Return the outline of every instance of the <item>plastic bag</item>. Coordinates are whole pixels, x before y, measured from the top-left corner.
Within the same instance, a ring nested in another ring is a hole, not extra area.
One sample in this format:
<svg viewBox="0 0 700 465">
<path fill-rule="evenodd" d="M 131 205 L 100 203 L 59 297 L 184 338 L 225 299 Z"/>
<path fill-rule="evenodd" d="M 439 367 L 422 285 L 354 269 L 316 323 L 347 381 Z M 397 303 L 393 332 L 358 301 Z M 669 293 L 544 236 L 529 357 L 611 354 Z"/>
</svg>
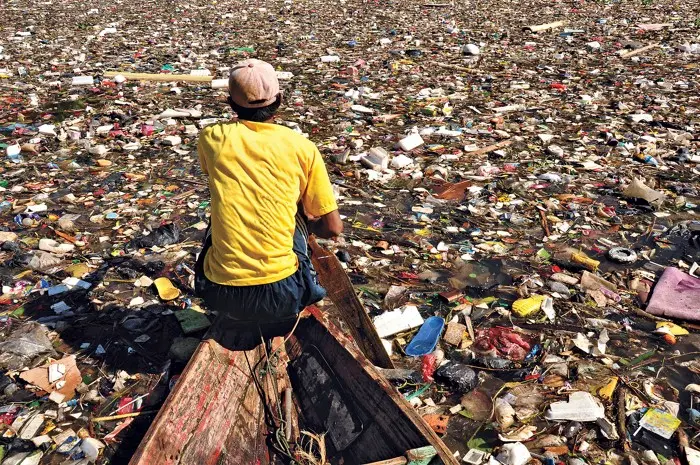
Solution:
<svg viewBox="0 0 700 465">
<path fill-rule="evenodd" d="M 13 332 L 9 338 L 5 341 L 0 343 L 0 367 L 11 370 L 17 370 L 29 365 L 33 365 L 36 358 L 42 355 L 55 357 L 57 356 L 47 335 L 47 329 L 43 326 L 37 323 L 31 322 Z"/>
<path fill-rule="evenodd" d="M 438 381 L 446 383 L 461 393 L 466 393 L 474 389 L 478 383 L 478 378 L 476 372 L 468 366 L 454 362 L 449 362 L 438 368 L 434 375 Z"/>
<path fill-rule="evenodd" d="M 134 239 L 127 244 L 127 248 L 133 249 L 148 248 L 155 246 L 163 246 L 175 244 L 179 242 L 179 229 L 175 223 L 169 223 L 158 228 L 152 231 L 150 234 Z"/>
</svg>

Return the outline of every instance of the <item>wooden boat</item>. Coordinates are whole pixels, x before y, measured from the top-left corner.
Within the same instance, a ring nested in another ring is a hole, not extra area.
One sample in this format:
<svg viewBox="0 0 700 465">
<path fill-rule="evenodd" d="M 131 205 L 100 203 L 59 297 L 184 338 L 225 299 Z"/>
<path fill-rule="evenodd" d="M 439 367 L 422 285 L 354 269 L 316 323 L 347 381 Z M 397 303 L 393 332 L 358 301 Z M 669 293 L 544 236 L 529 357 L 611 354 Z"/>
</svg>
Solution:
<svg viewBox="0 0 700 465">
<path fill-rule="evenodd" d="M 201 343 L 168 397 L 131 460 L 129 465 L 263 465 L 286 462 L 277 460 L 281 435 L 293 441 L 301 436 L 300 426 L 317 434 L 324 433 L 327 462 L 331 464 L 356 465 L 375 463 L 391 465 L 412 464 L 459 464 L 447 447 L 397 390 L 384 379 L 373 364 L 389 366 L 388 356 L 378 353 L 376 335 L 358 342 L 351 337 L 370 331 L 370 323 L 360 304 L 361 314 L 353 319 L 346 307 L 345 327 L 350 327 L 350 337 L 330 322 L 328 313 L 313 307 L 307 308 L 294 331 L 283 343 L 287 354 L 272 365 L 263 345 L 249 351 L 230 351 L 211 339 Z M 347 276 L 339 277 L 336 270 L 342 270 L 331 253 L 326 264 L 316 263 L 321 282 L 328 290 L 332 279 L 335 285 L 329 295 L 336 304 L 357 307 L 348 292 L 355 296 Z M 326 252 L 314 249 L 316 262 Z M 376 359 L 370 361 L 363 352 Z"/>
<path fill-rule="evenodd" d="M 407 451 L 433 445 L 437 457 L 432 463 L 457 464 L 447 447 L 395 388 L 388 383 L 345 335 L 327 321 L 318 309 L 310 308 L 286 343 L 289 359 L 288 372 L 303 422 L 313 426 L 317 433 L 326 432 L 326 444 L 332 459 L 329 463 L 363 464 L 404 457 Z M 250 351 L 229 351 L 212 340 L 202 342 L 157 416 L 132 459 L 130 465 L 263 465 L 271 463 L 267 437 L 271 430 L 266 422 L 263 397 L 251 369 L 265 357 L 263 346 Z"/>
</svg>

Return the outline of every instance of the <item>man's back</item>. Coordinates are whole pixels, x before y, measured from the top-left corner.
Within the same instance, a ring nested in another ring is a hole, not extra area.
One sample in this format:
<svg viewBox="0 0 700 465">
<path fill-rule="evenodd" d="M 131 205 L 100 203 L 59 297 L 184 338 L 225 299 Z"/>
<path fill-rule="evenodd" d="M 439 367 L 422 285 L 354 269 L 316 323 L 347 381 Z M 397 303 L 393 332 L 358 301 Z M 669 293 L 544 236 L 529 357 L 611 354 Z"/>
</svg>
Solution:
<svg viewBox="0 0 700 465">
<path fill-rule="evenodd" d="M 200 135 L 198 150 L 203 169 L 208 173 L 212 202 L 211 221 L 213 245 L 204 262 L 205 275 L 213 282 L 224 285 L 245 286 L 272 283 L 292 275 L 297 268 L 297 258 L 292 249 L 297 203 L 302 200 L 306 214 L 319 217 L 337 209 L 323 160 L 314 144 L 288 128 L 273 124 L 242 121 L 235 123 L 220 123 L 205 128 Z"/>
</svg>

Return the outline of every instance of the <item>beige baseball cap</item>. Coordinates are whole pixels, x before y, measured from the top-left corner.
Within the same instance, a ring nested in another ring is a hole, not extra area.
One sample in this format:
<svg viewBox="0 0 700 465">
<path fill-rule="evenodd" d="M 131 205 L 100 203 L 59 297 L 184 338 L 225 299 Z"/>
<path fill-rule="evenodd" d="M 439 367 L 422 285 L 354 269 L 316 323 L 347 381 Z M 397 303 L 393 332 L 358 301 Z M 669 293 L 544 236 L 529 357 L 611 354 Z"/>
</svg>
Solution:
<svg viewBox="0 0 700 465">
<path fill-rule="evenodd" d="M 237 64 L 232 68 L 229 78 L 229 94 L 234 103 L 242 107 L 249 108 L 261 108 L 272 104 L 280 93 L 279 83 L 276 72 L 271 64 L 257 59 L 249 59 Z"/>
</svg>

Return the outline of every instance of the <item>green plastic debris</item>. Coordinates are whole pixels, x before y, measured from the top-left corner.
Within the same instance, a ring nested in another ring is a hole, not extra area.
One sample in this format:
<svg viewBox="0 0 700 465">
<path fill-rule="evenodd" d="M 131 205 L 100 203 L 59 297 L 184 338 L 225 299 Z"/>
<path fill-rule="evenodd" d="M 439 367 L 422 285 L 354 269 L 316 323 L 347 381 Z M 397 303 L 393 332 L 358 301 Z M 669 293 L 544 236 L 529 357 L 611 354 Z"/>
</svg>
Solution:
<svg viewBox="0 0 700 465">
<path fill-rule="evenodd" d="M 255 49 L 252 47 L 237 47 L 233 48 L 229 48 L 229 54 L 251 53 L 255 53 Z"/>
<path fill-rule="evenodd" d="M 539 260 L 544 262 L 547 261 L 551 258 L 551 253 L 546 250 L 547 249 L 542 248 L 538 250 L 537 254 L 536 254 Z"/>
<path fill-rule="evenodd" d="M 410 401 L 412 399 L 423 394 L 431 385 L 430 383 L 424 385 L 416 391 L 412 393 L 408 394 L 405 395 L 406 399 Z"/>
<path fill-rule="evenodd" d="M 184 333 L 185 334 L 189 334 L 208 328 L 211 324 L 206 315 L 190 308 L 185 309 L 174 312 L 174 314 L 179 322 Z"/>
<path fill-rule="evenodd" d="M 13 311 L 10 315 L 12 317 L 19 318 L 23 316 L 25 311 L 24 307 L 22 306 Z"/>
<path fill-rule="evenodd" d="M 621 359 L 620 358 L 620 363 L 623 365 L 631 365 L 633 366 L 642 362 L 643 362 L 648 359 L 656 353 L 656 351 L 652 349 L 652 350 L 646 352 L 631 360 Z"/>
<path fill-rule="evenodd" d="M 407 465 L 427 465 L 431 462 L 432 458 L 436 456 L 437 452 L 433 446 L 426 446 L 418 448 L 412 449 L 406 452 L 406 456 L 408 460 Z"/>
</svg>

